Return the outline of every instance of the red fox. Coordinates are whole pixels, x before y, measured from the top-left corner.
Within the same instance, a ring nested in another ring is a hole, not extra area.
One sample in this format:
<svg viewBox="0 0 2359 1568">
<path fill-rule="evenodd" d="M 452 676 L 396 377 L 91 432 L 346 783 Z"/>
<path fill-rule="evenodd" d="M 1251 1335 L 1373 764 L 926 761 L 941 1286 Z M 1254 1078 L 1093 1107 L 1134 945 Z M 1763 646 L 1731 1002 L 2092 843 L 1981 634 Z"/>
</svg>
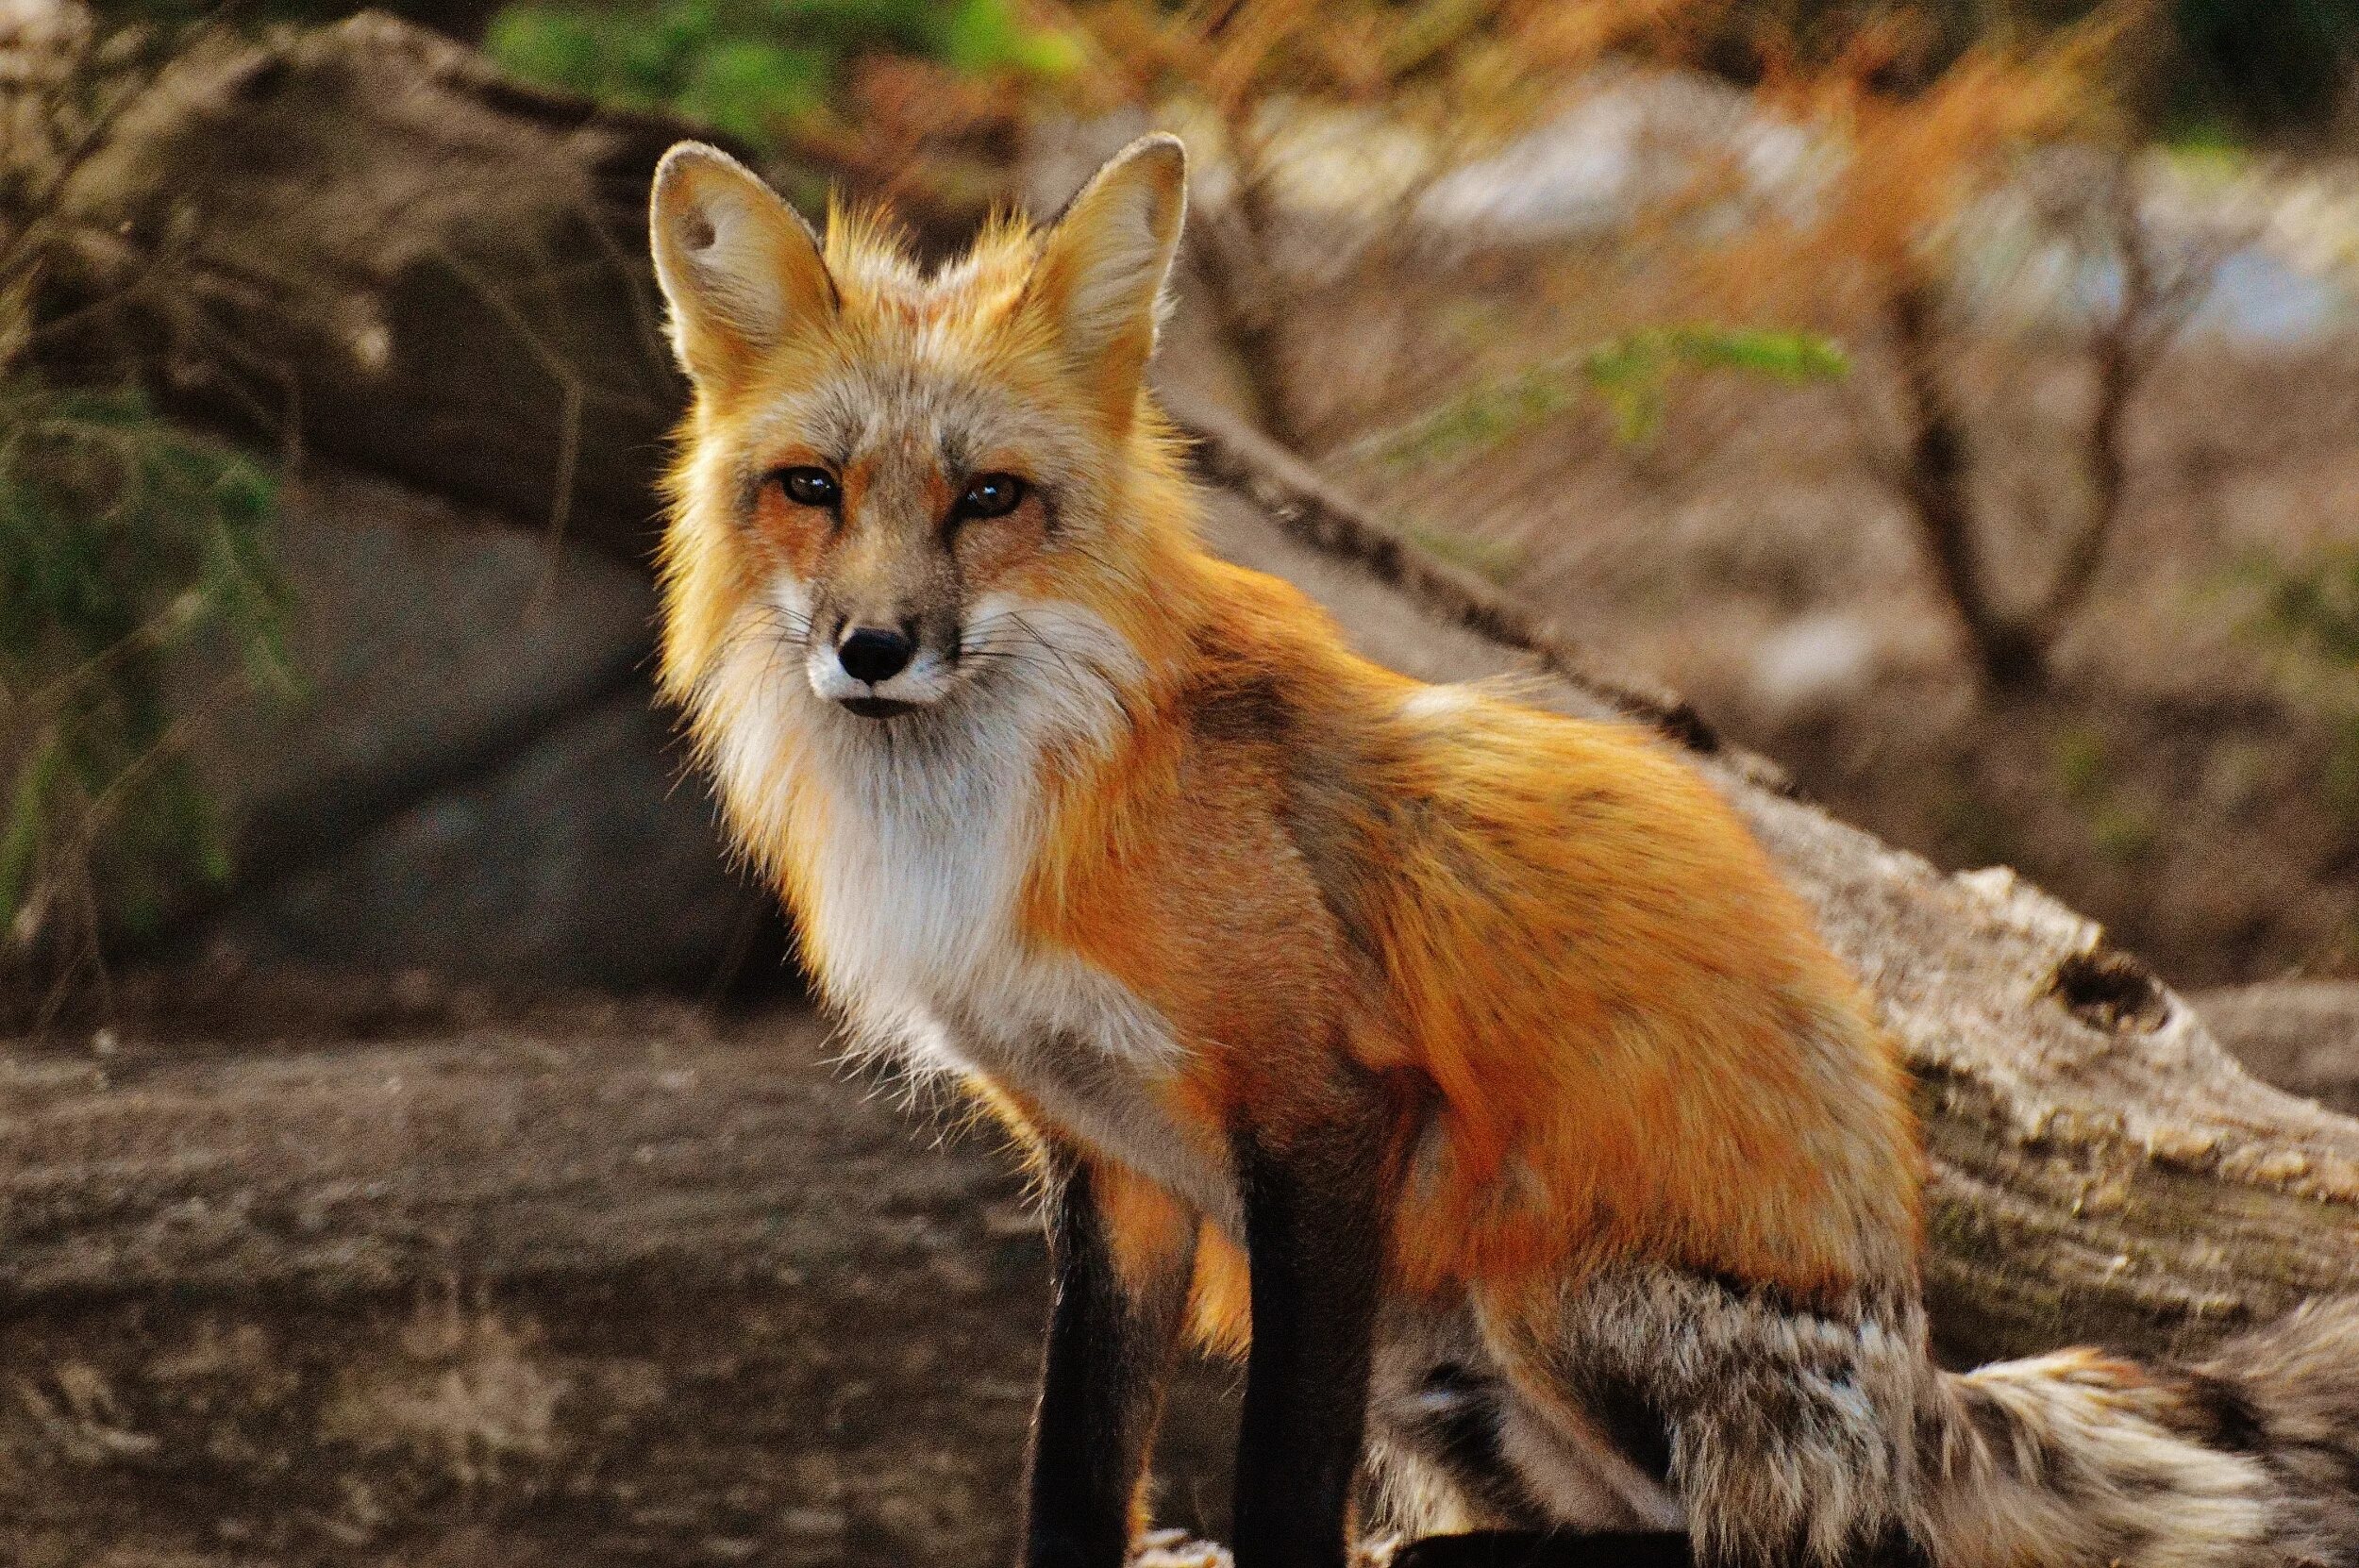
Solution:
<svg viewBox="0 0 2359 1568">
<path fill-rule="evenodd" d="M 1144 1480 L 1164 1379 L 1187 1330 L 1246 1359 L 1232 1527 L 1239 1568 L 1334 1568 L 1346 1560 L 1365 1476 L 1401 1527 L 1473 1543 L 1569 1538 L 1563 1561 L 2204 1568 L 2359 1563 L 2359 1309 L 2316 1306 L 2198 1367 L 2145 1367 L 2083 1350 L 1954 1376 L 1931 1363 L 1920 1295 L 1922 1159 L 1895 1052 L 1797 899 L 1715 791 L 1646 733 L 1531 710 L 1488 689 L 1422 685 L 1363 659 L 1303 594 L 1200 549 L 1180 442 L 1143 386 L 1186 203 L 1181 144 L 1150 136 L 1101 170 L 1053 225 L 996 220 L 961 260 L 921 269 L 873 218 L 835 213 L 823 237 L 725 154 L 686 143 L 665 158 L 652 191 L 652 246 L 678 356 L 693 384 L 662 551 L 661 690 L 679 706 L 738 842 L 792 906 L 811 974 L 863 1046 L 962 1085 L 1013 1128 L 1048 1179 L 1054 1303 L 1029 1464 L 1022 1560 L 1035 1568 L 1115 1568 L 1144 1527 Z M 1447 1538 L 1403 1560 L 1452 1560 Z"/>
</svg>

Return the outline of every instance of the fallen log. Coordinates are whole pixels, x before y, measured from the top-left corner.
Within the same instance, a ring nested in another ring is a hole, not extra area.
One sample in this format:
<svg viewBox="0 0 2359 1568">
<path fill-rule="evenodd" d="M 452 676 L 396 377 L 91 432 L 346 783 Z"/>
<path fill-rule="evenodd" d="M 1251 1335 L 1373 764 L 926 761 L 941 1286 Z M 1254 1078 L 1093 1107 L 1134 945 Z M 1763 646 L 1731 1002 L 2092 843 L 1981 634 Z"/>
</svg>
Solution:
<svg viewBox="0 0 2359 1568">
<path fill-rule="evenodd" d="M 301 459 L 315 453 L 544 525 L 552 535 L 638 559 L 652 516 L 645 482 L 679 398 L 636 261 L 644 247 L 644 192 L 657 158 L 684 129 L 658 117 L 617 112 L 506 80 L 447 38 L 366 12 L 326 29 L 206 35 L 129 96 L 92 142 L 58 150 L 21 137 L 17 159 L 47 158 L 18 180 L 41 194 L 46 233 L 35 352 L 52 373 L 74 379 L 137 378 L 162 405 Z M 13 81 L 42 83 L 51 72 L 0 72 L 0 108 Z"/>
<path fill-rule="evenodd" d="M 1280 450 L 1172 389 L 1201 441 L 1214 543 L 1235 559 L 1290 576 L 1326 603 L 1371 655 L 1431 679 L 1535 671 L 1540 701 L 1657 725 L 1727 792 L 1815 908 L 1828 938 L 1868 984 L 1916 1073 L 1931 1151 L 1930 1294 L 1944 1353 L 1968 1360 L 2090 1336 L 2143 1348 L 2192 1343 L 2279 1311 L 2304 1295 L 2359 1286 L 2359 1125 L 2247 1077 L 2189 1007 L 2088 922 L 2000 868 L 1949 876 L 1789 797 L 1769 766 L 1722 743 L 1676 702 L 1589 676 L 1585 660 L 1498 592 L 1441 567 Z M 573 536 L 636 558 L 647 540 L 648 477 L 677 391 L 656 342 L 639 234 L 640 178 L 675 125 L 614 116 L 502 82 L 460 50 L 375 17 L 191 63 L 124 130 L 126 151 L 91 160 L 75 188 L 81 309 L 119 295 L 137 320 L 136 263 L 107 249 L 118 209 L 140 235 L 159 203 L 192 202 L 209 214 L 186 280 L 226 332 L 267 333 L 300 436 L 343 459 L 501 507 L 526 525 L 549 523 L 553 490 Z M 83 334 L 75 354 L 140 363 L 187 409 L 231 418 L 240 403 L 205 377 L 175 376 L 138 333 Z M 256 290 L 257 257 L 334 269 L 335 290 Z M 291 1228 L 269 1239 L 293 1278 L 314 1250 L 349 1243 Z M 268 147 L 267 180 L 221 158 L 224 146 Z M 364 1197 L 338 1214 L 338 1227 L 365 1232 L 372 1211 Z M 469 1193 L 488 1216 L 505 1200 L 495 1182 Z M 343 300 L 334 323 L 306 312 L 313 296 Z"/>
<path fill-rule="evenodd" d="M 328 27 L 208 34 L 135 92 L 86 144 L 30 135 L 0 153 L 1 191 L 36 202 L 46 231 L 36 356 L 67 377 L 139 379 L 168 408 L 289 454 L 316 454 L 545 526 L 552 536 L 639 560 L 653 539 L 647 474 L 660 458 L 681 400 L 645 272 L 644 200 L 655 162 L 673 142 L 693 135 L 752 157 L 725 135 L 653 113 L 619 110 L 503 77 L 471 49 L 382 13 L 364 12 Z M 38 94 L 59 71 L 8 60 L 0 36 L 0 125 L 42 120 Z M 765 173 L 809 202 L 843 174 L 830 163 L 772 159 Z M 954 214 L 907 212 L 921 237 L 941 237 Z"/>
</svg>

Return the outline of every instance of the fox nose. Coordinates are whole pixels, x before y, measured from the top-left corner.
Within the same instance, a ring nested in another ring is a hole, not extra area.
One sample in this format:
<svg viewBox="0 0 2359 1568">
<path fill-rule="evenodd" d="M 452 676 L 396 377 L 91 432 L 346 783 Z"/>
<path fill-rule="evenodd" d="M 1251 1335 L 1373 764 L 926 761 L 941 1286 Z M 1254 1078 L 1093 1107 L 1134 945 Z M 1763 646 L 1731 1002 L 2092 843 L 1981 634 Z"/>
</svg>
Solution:
<svg viewBox="0 0 2359 1568">
<path fill-rule="evenodd" d="M 912 637 L 896 629 L 863 626 L 851 629 L 839 644 L 839 659 L 845 672 L 855 679 L 873 684 L 888 680 L 908 667 L 915 648 Z"/>
</svg>

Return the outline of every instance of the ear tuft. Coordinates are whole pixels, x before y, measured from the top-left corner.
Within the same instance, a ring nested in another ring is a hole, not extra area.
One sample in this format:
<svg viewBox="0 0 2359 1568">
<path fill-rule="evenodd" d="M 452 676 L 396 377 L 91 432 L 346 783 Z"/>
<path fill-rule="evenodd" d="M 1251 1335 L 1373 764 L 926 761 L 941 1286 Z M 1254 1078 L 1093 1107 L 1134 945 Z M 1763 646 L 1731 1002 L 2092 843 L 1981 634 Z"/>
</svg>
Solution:
<svg viewBox="0 0 2359 1568">
<path fill-rule="evenodd" d="M 669 306 L 672 341 L 682 367 L 701 387 L 722 391 L 740 380 L 759 359 L 794 336 L 832 317 L 839 305 L 818 238 L 806 222 L 753 173 L 725 153 L 705 144 L 685 142 L 670 149 L 657 168 L 650 201 L 650 239 L 657 277 Z"/>
<path fill-rule="evenodd" d="M 1115 156 L 1081 190 L 1047 234 L 1027 297 L 1028 307 L 1046 311 L 1075 369 L 1108 413 L 1127 419 L 1155 344 L 1160 301 L 1184 222 L 1186 164 L 1183 143 L 1163 133 L 1144 138 Z"/>
</svg>

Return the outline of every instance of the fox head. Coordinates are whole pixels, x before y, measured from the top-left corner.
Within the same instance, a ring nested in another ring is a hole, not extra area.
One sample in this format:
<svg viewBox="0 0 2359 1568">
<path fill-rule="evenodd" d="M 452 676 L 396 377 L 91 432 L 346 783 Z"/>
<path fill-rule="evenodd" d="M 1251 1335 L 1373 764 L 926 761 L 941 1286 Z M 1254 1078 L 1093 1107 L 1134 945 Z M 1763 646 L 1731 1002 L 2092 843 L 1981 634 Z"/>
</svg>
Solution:
<svg viewBox="0 0 2359 1568">
<path fill-rule="evenodd" d="M 824 238 L 753 174 L 712 147 L 682 143 L 661 160 L 651 197 L 652 249 L 677 357 L 694 385 L 663 554 L 663 686 L 692 703 L 738 651 L 758 648 L 770 701 L 783 683 L 807 724 L 883 729 L 939 722 L 1049 659 L 1087 668 L 1135 655 L 1134 623 L 1152 597 L 1154 504 L 1139 491 L 1174 480 L 1169 440 L 1142 390 L 1184 208 L 1184 155 L 1178 140 L 1162 135 L 1137 142 L 1100 171 L 1050 226 L 995 221 L 960 260 L 923 270 L 870 218 L 833 212 Z"/>
</svg>

